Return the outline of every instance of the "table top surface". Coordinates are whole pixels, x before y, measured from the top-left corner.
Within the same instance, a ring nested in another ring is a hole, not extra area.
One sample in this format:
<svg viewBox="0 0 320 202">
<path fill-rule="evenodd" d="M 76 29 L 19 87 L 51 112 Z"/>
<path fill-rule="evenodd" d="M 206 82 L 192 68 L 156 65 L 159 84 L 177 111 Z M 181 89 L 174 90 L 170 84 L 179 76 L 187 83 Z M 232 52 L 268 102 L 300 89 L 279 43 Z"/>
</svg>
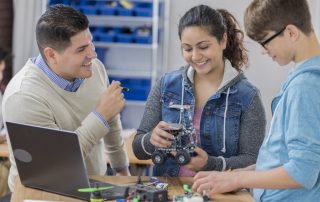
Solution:
<svg viewBox="0 0 320 202">
<path fill-rule="evenodd" d="M 21 202 L 25 200 L 30 200 L 63 201 L 79 202 L 83 200 L 81 200 L 60 195 L 39 190 L 30 188 L 23 186 L 18 177 L 15 186 L 15 190 L 11 198 L 11 202 Z M 243 190 L 238 192 L 230 194 L 220 194 L 214 195 L 210 197 L 213 201 L 218 202 L 216 201 L 223 202 L 253 202 L 254 200 L 250 194 L 247 191 Z M 188 177 L 176 178 L 159 177 L 160 180 L 169 184 L 168 188 L 169 196 L 174 194 L 179 195 L 183 195 L 184 191 L 183 190 L 183 184 L 192 184 L 192 178 Z M 90 178 L 107 182 L 114 184 L 123 185 L 135 182 L 138 178 L 135 176 L 92 176 Z M 143 175 L 142 180 L 146 180 L 149 178 Z"/>
</svg>

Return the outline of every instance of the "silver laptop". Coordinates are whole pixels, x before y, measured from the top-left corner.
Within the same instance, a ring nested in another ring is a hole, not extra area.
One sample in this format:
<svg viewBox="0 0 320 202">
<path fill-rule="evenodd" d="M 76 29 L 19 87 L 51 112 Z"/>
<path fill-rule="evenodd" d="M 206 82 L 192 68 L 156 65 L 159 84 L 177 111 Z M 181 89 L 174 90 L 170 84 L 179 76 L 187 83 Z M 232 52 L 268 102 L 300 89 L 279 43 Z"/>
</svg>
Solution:
<svg viewBox="0 0 320 202">
<path fill-rule="evenodd" d="M 90 186 L 77 134 L 73 132 L 53 129 L 11 122 L 6 122 L 8 132 L 21 182 L 25 186 L 39 189 L 63 195 L 83 199 L 88 201 L 90 198 L 90 193 L 81 193 L 77 191 L 80 188 L 84 188 Z"/>
</svg>

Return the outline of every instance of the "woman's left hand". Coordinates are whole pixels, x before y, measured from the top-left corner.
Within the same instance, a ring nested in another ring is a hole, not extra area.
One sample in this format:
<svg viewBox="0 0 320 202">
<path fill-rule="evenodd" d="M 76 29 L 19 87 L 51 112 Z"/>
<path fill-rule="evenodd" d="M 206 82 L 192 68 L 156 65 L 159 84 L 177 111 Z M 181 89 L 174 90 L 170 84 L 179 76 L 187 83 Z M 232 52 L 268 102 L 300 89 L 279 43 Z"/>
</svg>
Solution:
<svg viewBox="0 0 320 202">
<path fill-rule="evenodd" d="M 198 147 L 197 146 L 194 150 L 194 151 L 197 155 L 191 158 L 190 162 L 186 165 L 182 166 L 190 170 L 197 171 L 201 170 L 207 163 L 208 159 L 208 155 L 205 151 Z"/>
</svg>

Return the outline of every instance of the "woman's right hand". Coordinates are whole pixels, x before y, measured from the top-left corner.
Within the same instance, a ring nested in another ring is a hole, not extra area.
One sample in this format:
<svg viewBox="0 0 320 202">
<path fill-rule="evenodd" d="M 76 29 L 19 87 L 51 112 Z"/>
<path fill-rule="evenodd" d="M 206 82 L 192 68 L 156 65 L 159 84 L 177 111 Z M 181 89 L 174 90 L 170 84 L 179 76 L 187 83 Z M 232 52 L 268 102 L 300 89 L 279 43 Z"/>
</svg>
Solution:
<svg viewBox="0 0 320 202">
<path fill-rule="evenodd" d="M 167 130 L 171 129 L 171 125 L 163 121 L 160 121 L 157 126 L 153 129 L 150 140 L 151 144 L 152 144 L 156 147 L 162 148 L 166 148 L 170 146 L 171 146 L 173 139 L 174 141 L 174 136 L 166 131 Z"/>
</svg>

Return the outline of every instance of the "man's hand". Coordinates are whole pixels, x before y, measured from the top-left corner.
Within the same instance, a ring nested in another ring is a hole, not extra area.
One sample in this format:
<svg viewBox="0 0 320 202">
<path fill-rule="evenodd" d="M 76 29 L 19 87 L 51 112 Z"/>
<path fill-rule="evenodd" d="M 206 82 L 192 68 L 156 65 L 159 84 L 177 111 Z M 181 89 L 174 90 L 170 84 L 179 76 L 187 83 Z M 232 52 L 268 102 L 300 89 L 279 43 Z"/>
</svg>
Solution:
<svg viewBox="0 0 320 202">
<path fill-rule="evenodd" d="M 125 104 L 125 101 L 124 96 L 122 92 L 122 88 L 120 86 L 120 82 L 118 81 L 112 81 L 112 82 L 108 88 L 103 92 L 98 102 L 96 109 L 96 111 L 102 115 L 107 122 L 119 113 L 123 108 Z"/>
</svg>

